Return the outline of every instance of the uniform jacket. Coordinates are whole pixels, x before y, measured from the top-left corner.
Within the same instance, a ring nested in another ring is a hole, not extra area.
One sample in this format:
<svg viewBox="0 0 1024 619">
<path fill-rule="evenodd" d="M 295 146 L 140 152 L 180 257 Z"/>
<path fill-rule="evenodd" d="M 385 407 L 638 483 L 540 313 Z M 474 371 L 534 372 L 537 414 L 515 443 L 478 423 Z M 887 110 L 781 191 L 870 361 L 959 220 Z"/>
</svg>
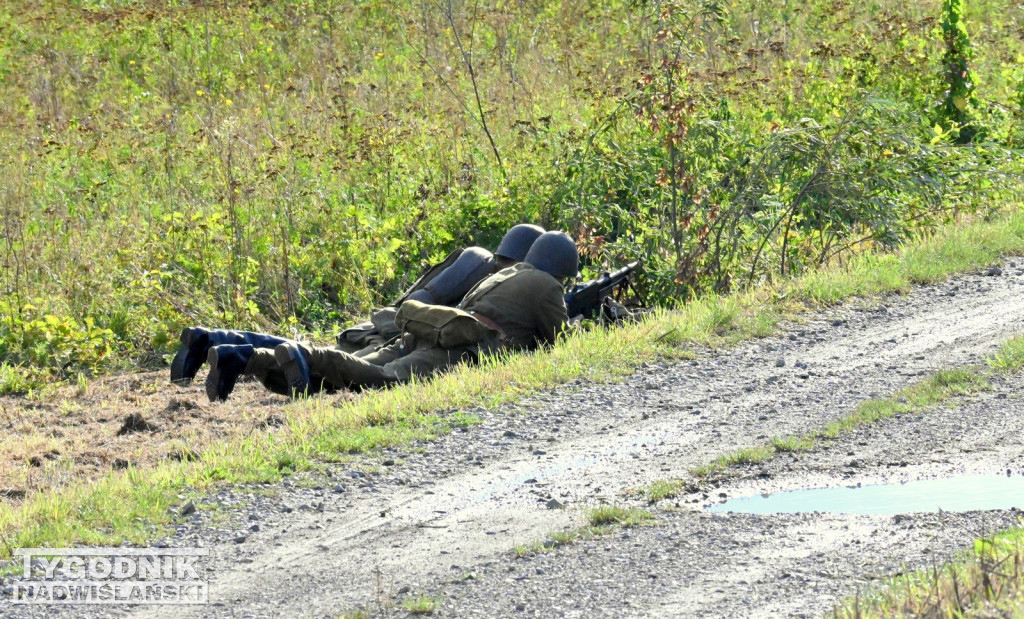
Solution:
<svg viewBox="0 0 1024 619">
<path fill-rule="evenodd" d="M 497 323 L 502 329 L 505 335 L 504 345 L 515 350 L 530 350 L 542 345 L 553 344 L 558 334 L 564 327 L 568 319 L 562 286 L 554 277 L 526 263 L 520 263 L 488 277 L 467 293 L 459 307 L 467 311 L 481 314 Z"/>
</svg>

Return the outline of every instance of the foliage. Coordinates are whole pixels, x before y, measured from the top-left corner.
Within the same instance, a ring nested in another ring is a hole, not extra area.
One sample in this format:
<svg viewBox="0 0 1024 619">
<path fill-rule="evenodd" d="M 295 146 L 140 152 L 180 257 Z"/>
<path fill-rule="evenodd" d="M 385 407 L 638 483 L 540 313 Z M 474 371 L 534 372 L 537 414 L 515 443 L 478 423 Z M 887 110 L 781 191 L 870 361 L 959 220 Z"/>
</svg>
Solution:
<svg viewBox="0 0 1024 619">
<path fill-rule="evenodd" d="M 799 5 L 701 0 L 496 3 L 492 6 L 416 1 L 217 3 L 165 0 L 60 2 L 0 6 L 0 138 L 9 146 L 0 156 L 0 291 L 0 360 L 61 375 L 130 364 L 161 366 L 184 325 L 199 324 L 324 335 L 392 297 L 429 264 L 461 244 L 493 246 L 509 225 L 525 220 L 570 231 L 585 251 L 585 273 L 643 256 L 646 274 L 639 284 L 649 304 L 677 304 L 701 295 L 766 280 L 898 241 L 964 214 L 983 213 L 1020 196 L 1021 98 L 1016 33 L 1024 25 L 1008 0 L 975 2 L 956 24 L 978 19 L 970 60 L 986 142 L 955 150 L 948 144 L 963 133 L 932 121 L 933 96 L 946 85 L 942 40 L 935 33 L 938 4 L 815 2 Z"/>
<path fill-rule="evenodd" d="M 969 142 L 975 137 L 976 129 L 972 124 L 972 109 L 977 107 L 978 103 L 975 91 L 974 79 L 969 64 L 971 57 L 971 46 L 965 23 L 964 14 L 965 0 L 943 0 L 941 18 L 941 25 L 945 47 L 943 58 L 946 88 L 941 107 L 941 118 L 957 135 L 956 142 L 963 144 Z"/>
</svg>

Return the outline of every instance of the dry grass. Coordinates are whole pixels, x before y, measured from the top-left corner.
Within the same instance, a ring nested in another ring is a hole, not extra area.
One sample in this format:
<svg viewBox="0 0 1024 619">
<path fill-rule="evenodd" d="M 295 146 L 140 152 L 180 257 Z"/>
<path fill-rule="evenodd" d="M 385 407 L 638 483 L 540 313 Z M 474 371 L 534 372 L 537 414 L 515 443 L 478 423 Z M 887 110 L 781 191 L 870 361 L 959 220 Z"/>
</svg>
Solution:
<svg viewBox="0 0 1024 619">
<path fill-rule="evenodd" d="M 201 372 L 196 382 L 187 387 L 169 385 L 167 371 L 99 378 L 89 383 L 84 393 L 75 385 L 57 386 L 33 396 L 0 396 L 0 492 L 8 502 L 16 502 L 26 495 L 40 490 L 57 489 L 76 483 L 95 480 L 112 470 L 129 466 L 150 470 L 162 461 L 187 459 L 202 453 L 210 444 L 228 442 L 255 434 L 266 435 L 286 423 L 288 415 L 313 408 L 281 408 L 290 400 L 268 392 L 257 382 L 240 383 L 227 403 L 210 403 L 206 397 L 202 382 L 205 372 Z M 132 414 L 140 416 L 156 429 L 119 433 Z M 317 396 L 329 408 L 352 398 L 354 394 L 342 393 Z"/>
<path fill-rule="evenodd" d="M 866 597 L 857 596 L 837 607 L 831 615 L 837 619 L 859 619 L 881 617 L 1024 617 L 1024 544 L 1018 530 L 976 541 L 974 551 L 967 559 L 892 579 L 882 591 Z"/>
</svg>

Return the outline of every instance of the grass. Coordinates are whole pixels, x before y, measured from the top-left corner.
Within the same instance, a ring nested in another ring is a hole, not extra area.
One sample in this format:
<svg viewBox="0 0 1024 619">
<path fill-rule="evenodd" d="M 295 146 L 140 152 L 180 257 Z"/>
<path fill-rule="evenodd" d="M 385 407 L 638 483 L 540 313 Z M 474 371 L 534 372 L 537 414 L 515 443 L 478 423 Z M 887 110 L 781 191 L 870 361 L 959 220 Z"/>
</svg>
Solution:
<svg viewBox="0 0 1024 619">
<path fill-rule="evenodd" d="M 989 375 L 1013 373 L 1024 367 L 1024 336 L 1018 336 L 1003 343 L 998 351 L 987 359 L 989 371 L 982 367 L 941 370 L 934 375 L 886 398 L 864 401 L 852 412 L 817 429 L 798 436 L 773 437 L 764 445 L 742 448 L 720 456 L 710 462 L 689 469 L 690 474 L 701 480 L 724 473 L 731 467 L 764 462 L 781 453 L 795 453 L 811 451 L 823 441 L 834 440 L 842 435 L 885 419 L 909 413 L 925 411 L 930 407 L 956 397 L 990 389 Z M 641 490 L 650 504 L 677 496 L 690 482 L 683 480 L 657 480 Z"/>
<path fill-rule="evenodd" d="M 439 601 L 426 595 L 419 596 L 405 599 L 402 603 L 403 608 L 412 614 L 432 614 L 437 608 Z"/>
<path fill-rule="evenodd" d="M 630 508 L 607 505 L 591 509 L 587 515 L 588 524 L 592 527 L 610 526 L 631 527 L 649 524 L 653 522 L 653 516 L 650 512 L 637 508 Z"/>
<path fill-rule="evenodd" d="M 654 524 L 654 517 L 650 512 L 637 508 L 604 505 L 586 510 L 586 524 L 574 530 L 551 532 L 543 542 L 535 541 L 528 544 L 516 545 L 512 553 L 519 558 L 530 557 L 549 552 L 559 547 L 564 546 L 583 540 L 589 540 L 608 535 L 618 528 L 629 528 Z"/>
<path fill-rule="evenodd" d="M 1024 529 L 1011 529 L 975 541 L 973 550 L 959 559 L 944 565 L 899 576 L 888 581 L 880 590 L 863 597 L 858 595 L 839 604 L 829 615 L 838 619 L 862 619 L 882 617 L 1020 617 L 1024 612 Z"/>
<path fill-rule="evenodd" d="M 599 381 L 624 377 L 645 361 L 691 355 L 693 348 L 726 346 L 747 338 L 768 335 L 784 317 L 852 297 L 908 290 L 913 281 L 925 283 L 997 262 L 1002 255 L 1024 253 L 1024 214 L 1014 212 L 999 220 L 966 222 L 915 241 L 896 254 L 865 255 L 843 265 L 834 265 L 806 277 L 728 296 L 702 298 L 673 311 L 657 310 L 635 325 L 573 334 L 550 351 L 491 359 L 478 367 L 465 366 L 434 380 L 368 394 L 338 403 L 320 397 L 291 403 L 281 409 L 287 423 L 271 433 L 259 433 L 203 446 L 198 460 L 183 462 L 163 461 L 151 468 L 118 472 L 71 487 L 34 492 L 19 505 L 0 505 L 0 555 L 8 556 L 12 548 L 44 545 L 143 543 L 154 536 L 168 520 L 166 509 L 184 488 L 204 489 L 212 484 L 275 481 L 286 471 L 306 471 L 314 462 L 335 460 L 341 455 L 432 438 L 466 422 L 464 418 L 439 412 L 474 407 L 494 407 L 520 398 L 523 394 L 580 378 Z M 904 404 L 897 402 L 867 403 L 848 424 L 899 411 Z M 767 446 L 721 459 L 713 468 L 725 467 L 734 461 L 752 462 L 774 453 L 775 447 Z M 946 390 L 961 388 L 953 376 L 936 378 Z M 999 353 L 1011 364 L 1020 356 L 1016 349 Z M 828 285 L 834 279 L 843 282 L 841 286 Z"/>
</svg>

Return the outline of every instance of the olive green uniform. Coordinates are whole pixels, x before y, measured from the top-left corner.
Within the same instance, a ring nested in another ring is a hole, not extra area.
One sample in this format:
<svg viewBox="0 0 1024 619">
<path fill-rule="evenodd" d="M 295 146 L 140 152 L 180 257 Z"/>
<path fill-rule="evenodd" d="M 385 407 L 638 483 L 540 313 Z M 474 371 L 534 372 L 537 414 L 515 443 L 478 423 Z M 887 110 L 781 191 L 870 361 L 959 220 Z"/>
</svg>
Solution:
<svg viewBox="0 0 1024 619">
<path fill-rule="evenodd" d="M 481 315 L 501 328 L 501 333 L 493 331 L 477 345 L 445 348 L 430 343 L 418 342 L 411 334 L 404 334 L 399 341 L 362 356 L 358 356 L 327 347 L 306 348 L 311 374 L 334 386 L 351 388 L 378 387 L 408 381 L 414 376 L 428 376 L 445 370 L 458 363 L 477 360 L 478 355 L 502 349 L 531 350 L 539 346 L 552 344 L 568 319 L 561 285 L 554 277 L 524 262 L 487 277 L 468 293 L 459 307 L 468 312 Z M 259 356 L 269 358 L 259 363 L 274 362 L 271 351 L 256 351 Z"/>
<path fill-rule="evenodd" d="M 454 250 L 446 259 L 430 268 L 391 306 L 376 310 L 370 320 L 345 330 L 338 336 L 335 350 L 353 355 L 358 358 L 372 355 L 389 343 L 395 343 L 401 332 L 394 322 L 397 309 L 404 301 L 410 298 L 422 300 L 432 304 L 451 305 L 460 300 L 467 291 L 495 271 L 495 261 L 490 252 L 478 247 Z M 269 390 L 288 396 L 290 389 L 284 375 L 275 360 L 272 349 L 257 349 L 245 368 L 244 374 L 256 376 Z M 330 386 L 321 376 L 313 375 L 314 390 L 319 390 L 321 385 Z M 382 353 L 378 360 L 387 359 L 386 353 Z"/>
</svg>

